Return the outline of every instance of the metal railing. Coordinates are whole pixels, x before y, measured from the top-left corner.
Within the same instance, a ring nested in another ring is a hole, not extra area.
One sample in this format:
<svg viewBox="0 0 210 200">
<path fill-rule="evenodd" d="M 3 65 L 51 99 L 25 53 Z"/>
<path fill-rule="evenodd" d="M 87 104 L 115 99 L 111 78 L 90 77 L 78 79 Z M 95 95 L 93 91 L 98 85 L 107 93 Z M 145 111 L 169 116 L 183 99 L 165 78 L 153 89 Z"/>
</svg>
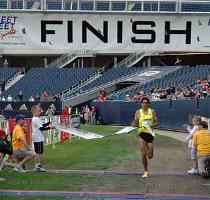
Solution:
<svg viewBox="0 0 210 200">
<path fill-rule="evenodd" d="M 200 9 L 200 7 L 210 7 L 210 1 L 204 0 L 205 1 L 197 0 L 181 0 L 183 1 L 177 0 L 88 0 L 90 1 L 84 0 L 11 0 L 0 0 L 0 10 L 11 10 L 16 11 L 14 10 L 46 11 L 71 11 L 94 12 L 151 12 L 160 13 L 158 12 L 165 13 L 170 12 L 174 13 L 181 12 L 194 12 L 209 13 L 210 11 L 209 9 Z M 192 6 L 194 7 L 193 10 L 191 10 Z M 101 5 L 104 3 L 106 6 Z M 187 9 L 185 9 L 187 5 Z"/>
<path fill-rule="evenodd" d="M 86 85 L 87 85 L 101 76 L 101 75 L 105 70 L 104 66 L 103 68 L 102 66 L 101 68 L 97 70 L 97 71 L 92 74 L 86 79 L 81 80 L 80 82 L 74 85 L 70 88 L 64 91 L 60 94 L 62 100 L 65 96 L 68 96 L 75 92 L 75 91 L 79 91 L 80 89 Z"/>
<path fill-rule="evenodd" d="M 22 77 L 25 73 L 25 68 L 21 68 L 18 72 L 13 75 L 5 84 L 5 90 L 9 89 L 12 85 L 16 83 L 21 77 L 22 79 Z"/>
<path fill-rule="evenodd" d="M 95 55 L 95 51 L 91 50 L 75 50 L 77 51 L 72 51 L 65 54 L 61 56 L 49 64 L 44 67 L 49 68 L 62 68 L 69 64 L 70 63 L 77 58 L 80 57 L 94 56 Z"/>
</svg>

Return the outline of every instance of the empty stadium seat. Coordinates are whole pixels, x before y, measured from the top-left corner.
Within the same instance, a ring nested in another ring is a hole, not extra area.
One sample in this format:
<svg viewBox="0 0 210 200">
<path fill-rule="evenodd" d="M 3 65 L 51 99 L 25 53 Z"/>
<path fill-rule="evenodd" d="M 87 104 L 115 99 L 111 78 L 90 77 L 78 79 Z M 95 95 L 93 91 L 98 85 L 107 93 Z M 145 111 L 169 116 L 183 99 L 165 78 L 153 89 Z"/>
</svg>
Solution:
<svg viewBox="0 0 210 200">
<path fill-rule="evenodd" d="M 0 3 L 0 9 L 7 9 L 7 1 L 5 0 L 1 0 Z"/>
<path fill-rule="evenodd" d="M 96 3 L 96 10 L 103 11 L 108 11 L 109 9 L 109 2 L 107 1 L 100 1 L 102 2 L 99 1 L 97 2 Z"/>
<path fill-rule="evenodd" d="M 13 0 L 11 2 L 11 9 L 23 9 L 23 1 Z"/>
</svg>

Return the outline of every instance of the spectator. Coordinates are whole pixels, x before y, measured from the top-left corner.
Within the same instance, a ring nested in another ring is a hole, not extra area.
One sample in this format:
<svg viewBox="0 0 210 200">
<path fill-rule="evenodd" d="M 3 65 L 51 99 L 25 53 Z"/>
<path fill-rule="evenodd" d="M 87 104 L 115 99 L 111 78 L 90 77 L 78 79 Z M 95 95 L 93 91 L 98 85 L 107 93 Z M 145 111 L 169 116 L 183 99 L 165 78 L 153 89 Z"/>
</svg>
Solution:
<svg viewBox="0 0 210 200">
<path fill-rule="evenodd" d="M 5 96 L 2 96 L 1 100 L 3 101 L 7 101 L 6 100 Z"/>
<path fill-rule="evenodd" d="M 193 163 L 193 168 L 192 168 L 186 172 L 190 173 L 188 174 L 198 174 L 198 170 L 197 155 L 196 150 L 192 143 L 193 136 L 198 130 L 198 126 L 201 121 L 201 117 L 197 116 L 194 116 L 192 120 L 193 126 L 192 130 L 189 125 L 184 125 L 184 126 L 187 130 L 189 133 L 189 134 L 186 138 L 186 139 L 188 142 L 188 147 L 191 153 L 191 159 Z"/>
<path fill-rule="evenodd" d="M 199 174 L 202 176 L 204 176 L 205 172 L 205 167 L 208 160 L 210 160 L 210 132 L 206 129 L 208 129 L 208 125 L 207 122 L 203 121 L 202 120 L 199 124 L 199 131 L 195 133 L 195 134 L 193 137 L 193 144 L 197 151 L 197 155 L 198 163 Z"/>
<path fill-rule="evenodd" d="M 48 92 L 49 91 L 44 91 L 44 93 L 42 95 L 42 99 L 44 100 L 48 100 L 49 95 Z"/>
<path fill-rule="evenodd" d="M 21 102 L 23 99 L 23 94 L 22 90 L 20 90 L 18 96 L 18 98 Z"/>
<path fill-rule="evenodd" d="M 30 102 L 34 102 L 35 100 L 34 96 L 30 96 L 29 100 Z"/>
<path fill-rule="evenodd" d="M 12 102 L 13 100 L 12 96 L 10 95 L 8 95 L 7 100 L 7 101 Z"/>
<path fill-rule="evenodd" d="M 7 158 L 6 159 L 7 155 L 12 155 L 13 153 L 12 145 L 11 141 L 8 141 L 6 133 L 3 129 L 0 129 L 0 171 L 6 166 L 10 167 L 14 167 L 15 165 L 16 164 L 6 162 Z"/>
<path fill-rule="evenodd" d="M 84 114 L 84 120 L 86 125 L 88 125 L 90 121 L 90 110 L 88 106 L 89 105 L 86 105 L 84 111 L 85 111 Z"/>
<path fill-rule="evenodd" d="M 26 137 L 25 132 L 23 126 L 25 122 L 24 117 L 23 115 L 17 115 L 15 118 L 17 124 L 14 129 L 13 132 L 12 140 L 13 150 L 13 156 L 17 163 L 17 165 L 12 169 L 17 172 L 27 172 L 23 169 L 23 165 L 27 162 L 35 157 L 35 153 L 26 142 Z"/>
<path fill-rule="evenodd" d="M 63 110 L 62 115 L 69 115 L 69 110 L 67 106 L 65 106 Z"/>
<path fill-rule="evenodd" d="M 91 125 L 95 125 L 96 123 L 96 110 L 95 106 L 93 106 L 91 107 L 90 116 L 90 121 Z"/>
<path fill-rule="evenodd" d="M 42 109 L 40 105 L 33 105 L 31 109 L 32 115 L 33 115 L 32 122 L 32 140 L 34 143 L 34 148 L 36 153 L 35 160 L 35 166 L 34 171 L 37 172 L 43 172 L 47 171 L 42 167 L 41 162 L 42 157 L 44 150 L 43 146 L 44 144 L 44 135 L 43 131 L 49 130 L 55 128 L 53 126 L 49 127 L 49 126 L 51 122 L 50 122 L 43 124 L 41 119 L 40 118 L 41 112 L 42 114 Z"/>
<path fill-rule="evenodd" d="M 3 65 L 6 69 L 7 68 L 9 64 L 7 59 L 5 59 Z"/>
</svg>

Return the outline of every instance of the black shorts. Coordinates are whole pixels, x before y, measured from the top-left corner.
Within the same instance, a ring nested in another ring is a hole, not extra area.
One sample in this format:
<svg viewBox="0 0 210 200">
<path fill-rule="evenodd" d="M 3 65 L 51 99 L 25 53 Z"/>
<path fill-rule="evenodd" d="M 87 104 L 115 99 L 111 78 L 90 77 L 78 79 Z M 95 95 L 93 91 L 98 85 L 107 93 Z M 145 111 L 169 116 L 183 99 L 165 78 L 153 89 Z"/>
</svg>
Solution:
<svg viewBox="0 0 210 200">
<path fill-rule="evenodd" d="M 34 148 L 35 152 L 39 154 L 43 154 L 43 142 L 34 142 Z"/>
<path fill-rule="evenodd" d="M 140 134 L 139 132 L 139 137 L 140 137 L 147 143 L 153 143 L 154 139 L 154 138 L 150 133 L 142 132 Z"/>
</svg>

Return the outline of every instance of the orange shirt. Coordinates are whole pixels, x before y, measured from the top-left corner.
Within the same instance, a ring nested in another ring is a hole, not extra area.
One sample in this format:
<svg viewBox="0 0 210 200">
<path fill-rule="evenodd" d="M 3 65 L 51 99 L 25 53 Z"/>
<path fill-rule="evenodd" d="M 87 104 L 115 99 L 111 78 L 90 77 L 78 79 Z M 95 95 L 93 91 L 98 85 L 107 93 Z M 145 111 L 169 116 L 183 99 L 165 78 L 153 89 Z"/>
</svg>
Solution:
<svg viewBox="0 0 210 200">
<path fill-rule="evenodd" d="M 197 156 L 209 156 L 210 154 L 210 133 L 209 131 L 205 129 L 201 129 L 201 130 L 196 132 L 193 137 L 193 144 L 197 150 Z"/>
<path fill-rule="evenodd" d="M 25 135 L 24 130 L 20 125 L 16 125 L 13 131 L 12 140 L 13 149 L 14 151 L 17 150 L 17 149 L 22 147 L 25 148 L 25 145 L 21 143 L 23 142 L 20 141 L 20 138 L 22 138 L 26 140 L 26 136 Z"/>
</svg>

